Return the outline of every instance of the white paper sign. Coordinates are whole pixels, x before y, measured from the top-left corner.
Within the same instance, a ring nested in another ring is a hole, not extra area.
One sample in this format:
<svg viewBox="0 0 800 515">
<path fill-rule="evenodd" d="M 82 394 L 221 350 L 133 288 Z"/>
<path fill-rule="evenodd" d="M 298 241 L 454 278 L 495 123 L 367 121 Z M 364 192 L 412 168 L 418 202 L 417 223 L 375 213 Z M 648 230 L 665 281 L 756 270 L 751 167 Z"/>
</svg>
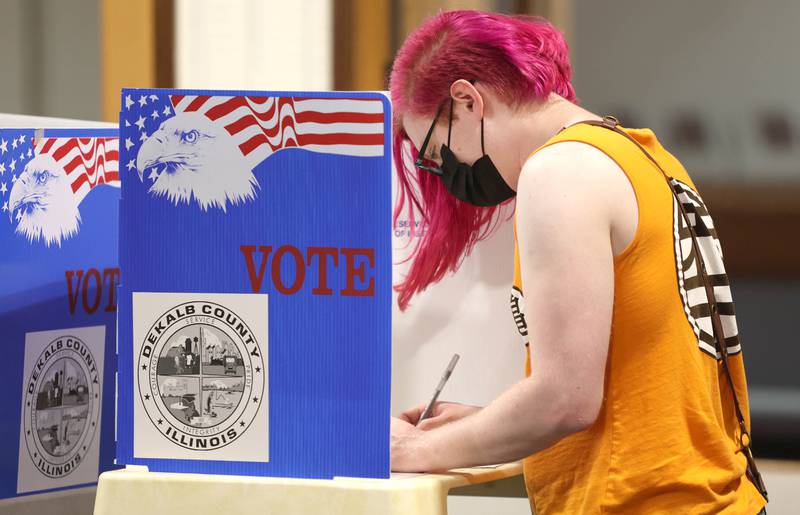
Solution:
<svg viewBox="0 0 800 515">
<path fill-rule="evenodd" d="M 269 462 L 268 358 L 268 299 L 266 294 L 210 294 L 133 292 L 133 362 L 136 368 L 134 383 L 134 457 L 151 458 Z"/>
<path fill-rule="evenodd" d="M 26 333 L 20 431 L 17 494 L 96 482 L 98 473 L 105 333 L 105 326 L 97 326 Z"/>
</svg>

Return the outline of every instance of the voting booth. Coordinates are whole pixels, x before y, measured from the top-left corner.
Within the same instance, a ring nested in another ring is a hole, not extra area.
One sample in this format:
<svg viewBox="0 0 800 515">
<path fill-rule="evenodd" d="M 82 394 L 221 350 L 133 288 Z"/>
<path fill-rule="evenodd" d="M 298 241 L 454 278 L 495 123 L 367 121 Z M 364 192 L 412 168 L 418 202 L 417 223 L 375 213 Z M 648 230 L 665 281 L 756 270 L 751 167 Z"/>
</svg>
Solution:
<svg viewBox="0 0 800 515">
<path fill-rule="evenodd" d="M 41 128 L 48 120 L 18 117 L 13 120 L 0 119 L 0 127 L 28 123 L 27 128 L 0 128 L 0 246 L 3 258 L 0 262 L 0 326 L 3 330 L 3 358 L 0 362 L 0 376 L 4 394 L 0 402 L 5 418 L 0 428 L 0 508 L 14 503 L 17 509 L 43 496 L 60 496 L 62 492 L 96 483 L 99 473 L 114 468 L 114 438 L 116 289 L 119 279 L 117 244 L 118 225 L 117 206 L 120 194 L 118 136 L 117 128 Z M 49 513 L 49 509 L 39 507 L 37 513 Z"/>
<path fill-rule="evenodd" d="M 446 513 L 448 491 L 520 476 L 520 464 L 472 469 L 443 474 L 389 474 L 389 432 L 391 373 L 393 240 L 391 228 L 392 168 L 389 146 L 390 105 L 383 95 L 375 93 L 322 93 L 124 90 L 120 123 L 122 178 L 120 263 L 125 272 L 119 291 L 119 381 L 117 461 L 128 467 L 101 477 L 95 509 L 97 515 L 127 514 L 133 507 L 202 513 L 219 503 L 246 514 L 269 504 L 275 513 Z M 204 496 L 187 500 L 186 488 L 202 487 Z"/>
<path fill-rule="evenodd" d="M 391 353 L 391 201 L 390 104 L 381 93 L 309 93 L 148 90 L 123 90 L 120 135 L 122 198 L 120 204 L 120 264 L 125 273 L 119 290 L 119 387 L 117 462 L 126 465 L 146 465 L 151 471 L 188 472 L 329 479 L 335 476 L 388 478 Z"/>
</svg>

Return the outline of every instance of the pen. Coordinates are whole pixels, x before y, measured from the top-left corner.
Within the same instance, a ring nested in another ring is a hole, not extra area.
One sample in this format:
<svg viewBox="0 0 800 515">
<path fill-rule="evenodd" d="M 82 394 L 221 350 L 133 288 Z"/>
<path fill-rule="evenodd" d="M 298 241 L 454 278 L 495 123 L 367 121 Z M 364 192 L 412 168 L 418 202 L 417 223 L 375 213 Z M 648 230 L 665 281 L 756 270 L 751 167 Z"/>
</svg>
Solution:
<svg viewBox="0 0 800 515">
<path fill-rule="evenodd" d="M 444 372 L 431 400 L 421 414 L 417 422 L 417 426 L 425 419 L 427 418 L 434 405 L 453 371 L 459 359 L 459 354 L 454 354 Z"/>
</svg>

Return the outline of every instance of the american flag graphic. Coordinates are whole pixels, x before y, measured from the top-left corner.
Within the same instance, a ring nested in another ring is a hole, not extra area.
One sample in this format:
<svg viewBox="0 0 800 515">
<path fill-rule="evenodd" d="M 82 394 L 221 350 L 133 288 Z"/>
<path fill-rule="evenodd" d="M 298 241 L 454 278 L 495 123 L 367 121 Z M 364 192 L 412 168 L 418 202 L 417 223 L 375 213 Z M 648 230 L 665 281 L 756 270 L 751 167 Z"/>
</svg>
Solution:
<svg viewBox="0 0 800 515">
<path fill-rule="evenodd" d="M 137 127 L 137 136 L 125 139 L 125 150 L 137 147 L 168 119 L 186 113 L 198 113 L 225 130 L 235 141 L 242 154 L 253 167 L 278 150 L 296 146 L 314 152 L 368 157 L 384 155 L 384 109 L 381 101 L 373 98 L 329 98 L 191 95 L 169 94 L 129 94 L 123 97 L 121 123 L 127 128 Z M 129 170 L 134 170 L 135 163 L 130 161 L 124 165 Z"/>
<path fill-rule="evenodd" d="M 103 184 L 107 184 L 114 187 L 120 187 L 119 170 L 119 138 L 45 137 L 35 141 L 34 155 L 50 155 L 63 168 L 70 180 L 73 193 L 81 200 L 96 186 Z"/>
<path fill-rule="evenodd" d="M 36 139 L 32 129 L 2 129 L 0 135 L 0 211 L 7 213 L 10 208 L 8 201 L 10 191 L 23 174 L 25 167 L 31 160 L 40 155 L 50 155 L 69 177 L 76 204 L 80 202 L 92 188 L 100 184 L 106 184 L 116 187 L 120 187 L 118 161 L 119 157 L 118 138 L 46 137 Z"/>
<path fill-rule="evenodd" d="M 228 133 L 236 138 L 239 147 L 245 156 L 253 154 L 259 161 L 281 148 L 300 147 L 315 152 L 362 156 L 382 156 L 384 147 L 383 105 L 377 99 L 339 99 L 243 96 L 229 97 L 171 95 L 170 100 L 175 112 L 200 112 L 211 120 L 222 125 Z"/>
<path fill-rule="evenodd" d="M 0 131 L 0 197 L 2 201 L 1 212 L 6 215 L 10 208 L 8 201 L 10 191 L 13 187 L 28 161 L 33 157 L 33 150 L 32 146 L 33 130 L 23 130 L 5 129 Z"/>
<path fill-rule="evenodd" d="M 121 120 L 122 158 L 125 171 L 136 172 L 151 195 L 165 198 L 176 204 L 197 204 L 202 210 L 217 209 L 226 210 L 231 205 L 241 205 L 255 200 L 262 185 L 254 172 L 258 166 L 278 150 L 297 148 L 316 153 L 362 157 L 384 157 L 386 141 L 386 114 L 383 99 L 353 96 L 349 98 L 220 94 L 197 94 L 175 90 L 123 90 Z"/>
</svg>

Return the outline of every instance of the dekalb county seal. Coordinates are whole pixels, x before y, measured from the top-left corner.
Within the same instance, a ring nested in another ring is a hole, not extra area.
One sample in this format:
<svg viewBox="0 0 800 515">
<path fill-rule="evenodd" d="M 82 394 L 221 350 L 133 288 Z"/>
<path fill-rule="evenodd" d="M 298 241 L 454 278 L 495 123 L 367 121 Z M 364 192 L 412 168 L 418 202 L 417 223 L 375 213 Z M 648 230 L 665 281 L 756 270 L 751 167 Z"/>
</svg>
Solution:
<svg viewBox="0 0 800 515">
<path fill-rule="evenodd" d="M 23 421 L 26 446 L 33 463 L 40 472 L 49 478 L 62 478 L 77 469 L 91 445 L 99 424 L 101 384 L 96 361 L 89 348 L 81 339 L 67 334 L 51 341 L 38 357 L 27 381 Z"/>
<path fill-rule="evenodd" d="M 137 373 L 140 399 L 154 427 L 174 444 L 192 450 L 209 451 L 221 448 L 237 440 L 248 428 L 257 414 L 265 387 L 264 361 L 259 343 L 245 321 L 227 307 L 213 302 L 194 301 L 177 305 L 160 316 L 152 325 L 148 331 L 137 358 Z"/>
</svg>

